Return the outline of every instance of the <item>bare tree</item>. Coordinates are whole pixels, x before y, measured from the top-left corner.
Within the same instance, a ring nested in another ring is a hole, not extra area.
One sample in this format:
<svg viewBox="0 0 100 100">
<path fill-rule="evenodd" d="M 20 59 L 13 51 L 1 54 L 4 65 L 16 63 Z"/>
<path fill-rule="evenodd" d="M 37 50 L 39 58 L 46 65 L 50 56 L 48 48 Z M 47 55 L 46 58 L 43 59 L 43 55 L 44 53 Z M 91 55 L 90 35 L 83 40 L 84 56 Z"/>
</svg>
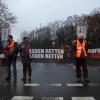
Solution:
<svg viewBox="0 0 100 100">
<path fill-rule="evenodd" d="M 5 1 L 4 0 L 0 0 L 0 26 L 1 28 L 4 27 L 5 22 L 6 23 L 12 24 L 16 23 L 16 17 L 14 16 L 13 15 L 10 11 L 9 13 L 8 7 L 5 3 Z"/>
</svg>

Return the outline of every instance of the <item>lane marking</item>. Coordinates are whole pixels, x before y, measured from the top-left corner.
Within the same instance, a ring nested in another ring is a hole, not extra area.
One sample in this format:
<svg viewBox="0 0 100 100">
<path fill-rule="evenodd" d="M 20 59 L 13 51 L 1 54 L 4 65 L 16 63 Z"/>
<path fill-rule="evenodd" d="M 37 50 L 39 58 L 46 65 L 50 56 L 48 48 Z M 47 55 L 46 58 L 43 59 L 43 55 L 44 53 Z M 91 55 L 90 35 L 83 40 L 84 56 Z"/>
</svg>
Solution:
<svg viewBox="0 0 100 100">
<path fill-rule="evenodd" d="M 48 86 L 52 86 L 61 87 L 62 85 L 63 84 L 57 83 L 53 83 L 49 84 L 47 83 L 44 85 Z"/>
<path fill-rule="evenodd" d="M 63 97 L 42 97 L 42 99 L 40 100 L 63 100 Z"/>
<path fill-rule="evenodd" d="M 81 83 L 68 83 L 67 85 L 68 87 L 73 86 L 81 86 L 79 87 L 85 86 Z"/>
<path fill-rule="evenodd" d="M 72 100 L 95 100 L 95 98 L 93 97 L 72 97 Z"/>
<path fill-rule="evenodd" d="M 59 87 L 63 85 L 59 83 L 53 83 L 49 85 L 52 86 L 58 86 Z"/>
<path fill-rule="evenodd" d="M 67 83 L 66 85 L 69 87 L 83 87 L 85 84 L 81 83 Z M 51 84 L 47 83 L 46 82 L 45 86 L 50 86 L 55 87 L 53 86 L 57 87 L 61 87 L 63 85 L 60 83 L 49 83 Z M 37 87 L 41 85 L 37 83 L 27 83 L 23 85 L 26 86 L 32 86 Z M 100 86 L 98 83 L 89 83 L 85 85 L 89 86 Z M 6 86 L 8 84 L 3 84 Z"/>
<path fill-rule="evenodd" d="M 57 68 L 66 68 L 64 67 L 54 67 Z"/>
<path fill-rule="evenodd" d="M 97 83 L 88 83 L 89 86 L 99 86 L 99 84 Z"/>
<path fill-rule="evenodd" d="M 34 98 L 35 97 L 29 96 L 15 96 L 10 100 L 33 100 Z"/>
<path fill-rule="evenodd" d="M 40 84 L 34 83 L 27 83 L 23 85 L 26 86 L 35 86 L 33 87 L 37 86 L 35 87 L 40 86 Z"/>
<path fill-rule="evenodd" d="M 74 86 L 72 87 L 76 86 L 80 86 L 81 87 L 85 85 L 84 83 L 67 83 L 67 86 Z M 98 83 L 86 83 L 87 86 L 100 86 Z"/>
</svg>

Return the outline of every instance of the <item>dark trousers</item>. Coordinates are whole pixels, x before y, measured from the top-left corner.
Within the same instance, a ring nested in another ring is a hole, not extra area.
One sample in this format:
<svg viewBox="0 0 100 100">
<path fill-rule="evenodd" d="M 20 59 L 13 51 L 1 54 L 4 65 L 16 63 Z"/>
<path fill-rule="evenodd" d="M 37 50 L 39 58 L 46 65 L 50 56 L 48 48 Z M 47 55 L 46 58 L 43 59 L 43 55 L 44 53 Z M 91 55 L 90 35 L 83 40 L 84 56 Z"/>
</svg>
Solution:
<svg viewBox="0 0 100 100">
<path fill-rule="evenodd" d="M 28 71 L 28 76 L 31 77 L 31 73 L 32 71 L 31 67 L 31 63 L 23 63 L 23 76 L 25 79 Z"/>
<path fill-rule="evenodd" d="M 11 63 L 12 65 L 13 69 L 13 73 L 15 80 L 17 77 L 16 64 L 16 59 L 17 57 L 12 56 L 8 56 L 7 61 L 8 69 L 7 67 L 8 78 L 11 78 Z"/>
<path fill-rule="evenodd" d="M 86 58 L 76 58 L 76 76 L 77 78 L 81 78 L 82 73 L 84 78 L 84 79 L 88 77 L 88 71 L 86 63 Z M 81 71 L 81 69 L 82 69 L 82 70 Z"/>
</svg>

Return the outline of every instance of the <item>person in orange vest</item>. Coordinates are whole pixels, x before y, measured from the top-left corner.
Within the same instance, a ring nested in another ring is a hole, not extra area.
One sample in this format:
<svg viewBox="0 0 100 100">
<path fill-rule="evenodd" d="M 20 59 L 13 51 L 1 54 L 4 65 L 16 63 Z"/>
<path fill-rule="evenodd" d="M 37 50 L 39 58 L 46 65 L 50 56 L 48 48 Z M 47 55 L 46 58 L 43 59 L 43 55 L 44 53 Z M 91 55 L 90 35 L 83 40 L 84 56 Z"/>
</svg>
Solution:
<svg viewBox="0 0 100 100">
<path fill-rule="evenodd" d="M 7 67 L 8 65 L 7 74 L 8 74 L 6 78 L 6 80 L 10 80 L 11 78 L 11 63 L 13 67 L 14 79 L 15 81 L 17 77 L 16 68 L 16 59 L 14 57 L 15 53 L 14 55 L 15 43 L 17 43 L 13 40 L 13 36 L 11 34 L 10 36 L 9 34 L 8 39 L 7 45 L 5 50 L 5 54 L 7 58 Z"/>
<path fill-rule="evenodd" d="M 87 48 L 86 48 L 88 43 L 87 42 L 84 38 L 84 36 L 81 36 L 77 38 L 78 39 L 71 42 L 75 45 L 76 45 L 76 55 L 75 53 L 76 57 L 76 72 L 77 82 L 82 82 L 81 77 L 82 79 L 82 73 L 83 75 L 84 82 L 88 83 L 89 82 L 88 77 L 88 71 L 86 62 L 87 54 Z"/>
</svg>

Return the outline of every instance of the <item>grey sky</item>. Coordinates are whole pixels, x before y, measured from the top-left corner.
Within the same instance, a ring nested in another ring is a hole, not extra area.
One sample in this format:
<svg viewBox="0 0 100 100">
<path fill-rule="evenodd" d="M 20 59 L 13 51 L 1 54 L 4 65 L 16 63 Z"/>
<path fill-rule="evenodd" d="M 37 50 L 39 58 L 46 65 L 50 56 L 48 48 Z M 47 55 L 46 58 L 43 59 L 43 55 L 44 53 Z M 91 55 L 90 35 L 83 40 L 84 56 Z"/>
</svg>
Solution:
<svg viewBox="0 0 100 100">
<path fill-rule="evenodd" d="M 18 39 L 20 35 L 20 34 L 23 30 L 27 30 L 30 31 L 36 27 L 37 25 L 39 28 L 40 23 L 42 23 L 42 25 L 45 25 L 56 20 L 65 20 L 67 17 L 76 14 L 74 15 L 86 14 L 90 13 L 94 8 L 100 7 L 100 1 L 98 0 L 7 0 L 8 7 L 10 11 L 14 13 L 18 18 L 18 22 L 12 30 L 12 34 L 13 34 L 15 39 Z"/>
</svg>

